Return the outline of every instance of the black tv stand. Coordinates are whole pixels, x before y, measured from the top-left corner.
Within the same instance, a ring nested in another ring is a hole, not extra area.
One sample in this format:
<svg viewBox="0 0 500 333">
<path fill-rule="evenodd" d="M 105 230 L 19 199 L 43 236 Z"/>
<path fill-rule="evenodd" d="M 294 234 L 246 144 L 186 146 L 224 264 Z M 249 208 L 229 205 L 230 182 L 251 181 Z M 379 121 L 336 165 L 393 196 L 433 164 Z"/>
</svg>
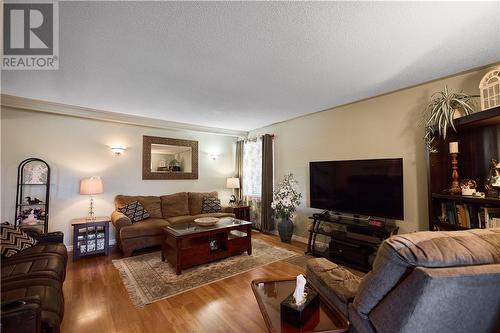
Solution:
<svg viewBox="0 0 500 333">
<path fill-rule="evenodd" d="M 386 239 L 392 235 L 397 234 L 398 227 L 393 225 L 387 225 L 384 227 L 377 227 L 370 225 L 367 221 L 356 219 L 357 220 L 350 219 L 337 215 L 314 214 L 311 218 L 313 221 L 310 231 L 306 254 L 309 253 L 315 256 L 320 256 L 325 257 L 334 262 L 360 270 L 365 272 L 371 270 L 373 260 L 379 245 Z M 315 247 L 317 235 L 324 235 L 331 238 L 327 249 L 322 251 Z"/>
</svg>

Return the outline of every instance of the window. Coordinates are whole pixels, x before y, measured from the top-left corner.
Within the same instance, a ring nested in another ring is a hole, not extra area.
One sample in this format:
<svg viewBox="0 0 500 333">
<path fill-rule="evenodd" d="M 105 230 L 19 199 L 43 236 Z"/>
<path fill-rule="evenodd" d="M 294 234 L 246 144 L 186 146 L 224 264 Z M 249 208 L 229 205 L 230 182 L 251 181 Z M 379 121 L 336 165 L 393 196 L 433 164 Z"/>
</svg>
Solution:
<svg viewBox="0 0 500 333">
<path fill-rule="evenodd" d="M 244 197 L 257 198 L 261 198 L 262 178 L 262 142 L 261 138 L 256 140 L 245 142 L 243 149 L 243 189 L 242 193 Z"/>
</svg>

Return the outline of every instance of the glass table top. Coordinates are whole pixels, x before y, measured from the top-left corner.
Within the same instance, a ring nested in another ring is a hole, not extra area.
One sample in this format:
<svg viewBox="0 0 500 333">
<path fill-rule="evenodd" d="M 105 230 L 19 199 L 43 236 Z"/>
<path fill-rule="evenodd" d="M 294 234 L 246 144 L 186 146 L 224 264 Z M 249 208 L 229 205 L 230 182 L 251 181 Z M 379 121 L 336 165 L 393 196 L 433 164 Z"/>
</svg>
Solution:
<svg viewBox="0 0 500 333">
<path fill-rule="evenodd" d="M 230 217 L 225 217 L 220 219 L 215 225 L 211 226 L 200 226 L 193 222 L 177 224 L 167 226 L 165 229 L 169 232 L 175 235 L 186 235 L 200 232 L 211 231 L 228 228 L 240 226 L 247 226 L 253 224 L 250 222 Z"/>
</svg>

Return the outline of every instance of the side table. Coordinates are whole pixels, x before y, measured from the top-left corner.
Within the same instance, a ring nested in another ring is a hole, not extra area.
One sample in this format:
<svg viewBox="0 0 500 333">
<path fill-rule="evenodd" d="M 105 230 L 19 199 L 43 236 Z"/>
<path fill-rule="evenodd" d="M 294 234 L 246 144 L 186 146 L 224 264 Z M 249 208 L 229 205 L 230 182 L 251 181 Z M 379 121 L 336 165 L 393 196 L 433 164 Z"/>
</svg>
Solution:
<svg viewBox="0 0 500 333">
<path fill-rule="evenodd" d="M 235 218 L 246 221 L 250 221 L 250 206 L 248 205 L 240 205 L 236 206 L 230 206 L 227 208 L 228 212 L 235 214 Z"/>
<path fill-rule="evenodd" d="M 293 293 L 296 285 L 296 279 L 292 278 L 272 279 L 274 278 L 252 280 L 251 285 L 260 310 L 269 333 L 305 333 L 310 332 L 321 333 L 343 333 L 348 331 L 349 325 L 348 319 L 338 310 L 331 306 L 320 296 L 320 303 L 318 308 L 306 323 L 301 327 L 295 327 L 281 320 L 280 303 L 292 293 Z"/>
<path fill-rule="evenodd" d="M 73 234 L 73 261 L 75 261 L 79 258 L 85 256 L 103 253 L 108 256 L 109 250 L 109 228 L 110 218 L 106 216 L 107 217 L 96 217 L 94 220 L 88 221 L 84 218 L 74 219 L 72 220 Z"/>
</svg>

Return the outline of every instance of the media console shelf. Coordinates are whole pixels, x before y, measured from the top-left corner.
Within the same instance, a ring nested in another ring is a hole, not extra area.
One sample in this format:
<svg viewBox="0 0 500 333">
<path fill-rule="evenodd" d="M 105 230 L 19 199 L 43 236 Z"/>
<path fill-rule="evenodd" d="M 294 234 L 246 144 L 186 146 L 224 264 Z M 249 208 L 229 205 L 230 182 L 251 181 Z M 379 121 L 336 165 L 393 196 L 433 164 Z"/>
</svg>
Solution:
<svg viewBox="0 0 500 333">
<path fill-rule="evenodd" d="M 381 228 L 369 225 L 366 221 L 356 221 L 339 217 L 327 217 L 321 214 L 316 214 L 309 218 L 314 221 L 310 227 L 308 245 L 306 254 L 325 257 L 334 262 L 354 268 L 365 272 L 371 270 L 371 265 L 379 245 L 386 239 L 392 235 L 397 234 L 399 227 L 392 225 L 387 225 Z M 323 235 L 331 238 L 327 249 L 322 251 L 317 249 L 316 244 L 317 235 Z"/>
</svg>

